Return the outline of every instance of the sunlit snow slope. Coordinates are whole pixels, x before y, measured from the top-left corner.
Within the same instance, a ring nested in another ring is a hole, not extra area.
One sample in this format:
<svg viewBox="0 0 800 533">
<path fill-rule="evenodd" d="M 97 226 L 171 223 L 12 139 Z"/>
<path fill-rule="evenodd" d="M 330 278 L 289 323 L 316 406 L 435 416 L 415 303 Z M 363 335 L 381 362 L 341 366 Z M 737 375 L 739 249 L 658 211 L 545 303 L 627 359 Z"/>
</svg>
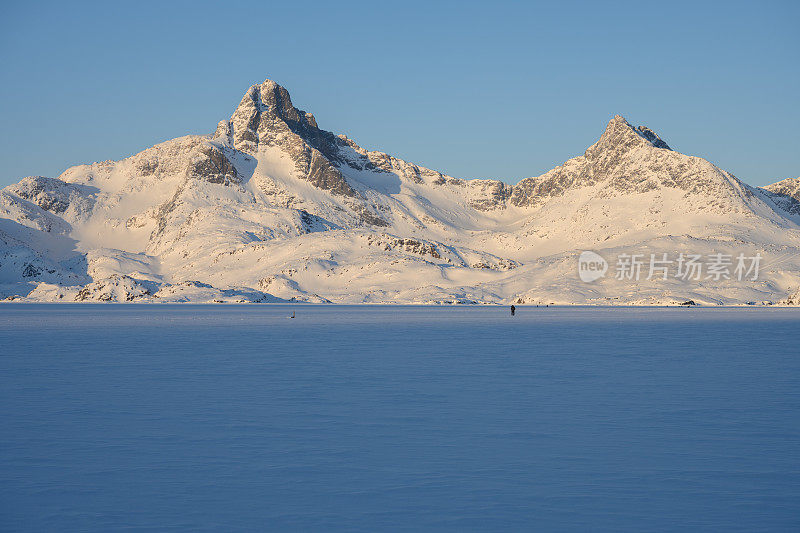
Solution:
<svg viewBox="0 0 800 533">
<path fill-rule="evenodd" d="M 23 301 L 266 302 L 287 301 L 367 303 L 490 303 L 667 304 L 689 301 L 708 304 L 791 303 L 800 286 L 800 188 L 797 180 L 786 180 L 763 189 L 751 187 L 703 159 L 676 153 L 649 128 L 634 128 L 620 115 L 611 119 L 598 141 L 581 155 L 538 177 L 526 178 L 514 186 L 491 180 L 462 180 L 374 151 L 367 151 L 348 138 L 319 129 L 313 116 L 294 107 L 286 89 L 269 80 L 249 89 L 229 120 L 220 122 L 213 136 L 187 136 L 162 143 L 126 159 L 72 167 L 57 178 L 29 177 L 0 191 L 0 297 Z M 615 279 L 615 258 L 622 254 L 654 254 L 762 254 L 759 279 L 647 279 L 646 267 L 639 280 Z M 610 261 L 607 276 L 589 284 L 578 279 L 578 258 L 582 250 L 593 250 Z"/>
</svg>

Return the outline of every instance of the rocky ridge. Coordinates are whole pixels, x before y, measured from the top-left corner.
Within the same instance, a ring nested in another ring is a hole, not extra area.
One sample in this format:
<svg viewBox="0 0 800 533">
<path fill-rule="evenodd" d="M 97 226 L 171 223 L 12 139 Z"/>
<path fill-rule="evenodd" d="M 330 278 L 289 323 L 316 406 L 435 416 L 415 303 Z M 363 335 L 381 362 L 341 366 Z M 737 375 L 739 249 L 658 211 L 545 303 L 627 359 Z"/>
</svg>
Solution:
<svg viewBox="0 0 800 533">
<path fill-rule="evenodd" d="M 229 119 L 221 121 L 212 135 L 192 135 L 161 143 L 129 158 L 72 167 L 56 178 L 28 177 L 0 191 L 0 296 L 19 301 L 103 301 L 270 302 L 279 301 L 409 303 L 628 303 L 648 305 L 687 300 L 709 303 L 783 302 L 800 281 L 800 179 L 788 179 L 764 188 L 751 187 L 706 160 L 674 152 L 655 132 L 644 126 L 634 127 L 619 115 L 612 118 L 597 142 L 556 169 L 511 185 L 495 180 L 463 180 L 360 146 L 347 137 L 321 129 L 312 115 L 295 107 L 287 90 L 271 80 L 250 87 Z M 683 250 L 711 254 L 717 250 L 761 252 L 769 269 L 757 284 L 705 279 L 693 284 L 671 280 L 627 283 L 609 277 L 590 286 L 577 280 L 575 260 L 583 248 L 610 256 L 628 250 L 676 254 Z"/>
</svg>

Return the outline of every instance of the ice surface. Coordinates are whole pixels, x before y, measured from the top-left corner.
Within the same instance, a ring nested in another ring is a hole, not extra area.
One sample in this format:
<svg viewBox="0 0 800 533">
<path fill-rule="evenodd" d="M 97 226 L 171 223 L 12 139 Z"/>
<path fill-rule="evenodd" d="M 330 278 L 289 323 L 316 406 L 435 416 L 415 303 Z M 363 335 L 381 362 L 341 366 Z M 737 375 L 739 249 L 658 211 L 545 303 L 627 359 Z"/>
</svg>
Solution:
<svg viewBox="0 0 800 533">
<path fill-rule="evenodd" d="M 796 530 L 800 522 L 800 469 L 798 309 L 519 308 L 513 320 L 505 307 L 81 305 L 0 305 L 0 529 L 22 531 L 190 530 L 195 531 L 387 531 L 398 530 L 721 531 Z"/>
</svg>

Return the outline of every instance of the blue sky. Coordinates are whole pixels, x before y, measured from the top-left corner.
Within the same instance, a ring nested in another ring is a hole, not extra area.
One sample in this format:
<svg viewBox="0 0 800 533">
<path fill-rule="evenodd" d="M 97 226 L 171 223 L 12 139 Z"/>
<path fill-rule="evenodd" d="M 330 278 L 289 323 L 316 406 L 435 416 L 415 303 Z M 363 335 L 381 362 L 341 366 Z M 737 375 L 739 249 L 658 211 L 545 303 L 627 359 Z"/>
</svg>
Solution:
<svg viewBox="0 0 800 533">
<path fill-rule="evenodd" d="M 382 150 L 458 177 L 499 178 L 511 183 L 547 171 L 592 144 L 615 113 L 652 128 L 678 151 L 704 157 L 751 184 L 761 185 L 800 174 L 800 2 L 400 2 L 156 2 L 7 2 L 0 20 L 0 186 L 34 174 L 55 176 L 71 165 L 128 156 L 161 141 L 185 134 L 212 132 L 218 120 L 228 117 L 249 85 L 270 77 L 288 88 L 296 106 L 314 113 L 321 127 L 350 137 L 366 148 Z"/>
</svg>

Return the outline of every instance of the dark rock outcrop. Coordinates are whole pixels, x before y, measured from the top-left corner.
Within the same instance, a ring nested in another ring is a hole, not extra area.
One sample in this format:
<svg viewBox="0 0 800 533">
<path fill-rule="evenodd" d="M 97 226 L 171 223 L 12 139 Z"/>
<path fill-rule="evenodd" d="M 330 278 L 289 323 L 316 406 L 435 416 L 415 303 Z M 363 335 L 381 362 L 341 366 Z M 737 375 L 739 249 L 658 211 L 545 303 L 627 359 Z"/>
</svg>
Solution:
<svg viewBox="0 0 800 533">
<path fill-rule="evenodd" d="M 221 150 L 213 145 L 208 144 L 199 147 L 198 150 L 200 155 L 192 161 L 188 170 L 188 176 L 193 179 L 198 179 L 212 183 L 226 185 L 237 184 L 242 183 L 235 167 Z"/>
<path fill-rule="evenodd" d="M 339 147 L 345 144 L 343 140 L 329 132 L 319 129 L 313 115 L 294 108 L 287 90 L 270 79 L 263 83 L 250 87 L 227 125 L 220 124 L 215 135 L 230 139 L 237 150 L 254 154 L 262 147 L 278 147 L 287 153 L 294 163 L 297 175 L 319 188 L 345 197 L 360 197 L 335 165 L 346 162 L 339 156 Z"/>
</svg>

